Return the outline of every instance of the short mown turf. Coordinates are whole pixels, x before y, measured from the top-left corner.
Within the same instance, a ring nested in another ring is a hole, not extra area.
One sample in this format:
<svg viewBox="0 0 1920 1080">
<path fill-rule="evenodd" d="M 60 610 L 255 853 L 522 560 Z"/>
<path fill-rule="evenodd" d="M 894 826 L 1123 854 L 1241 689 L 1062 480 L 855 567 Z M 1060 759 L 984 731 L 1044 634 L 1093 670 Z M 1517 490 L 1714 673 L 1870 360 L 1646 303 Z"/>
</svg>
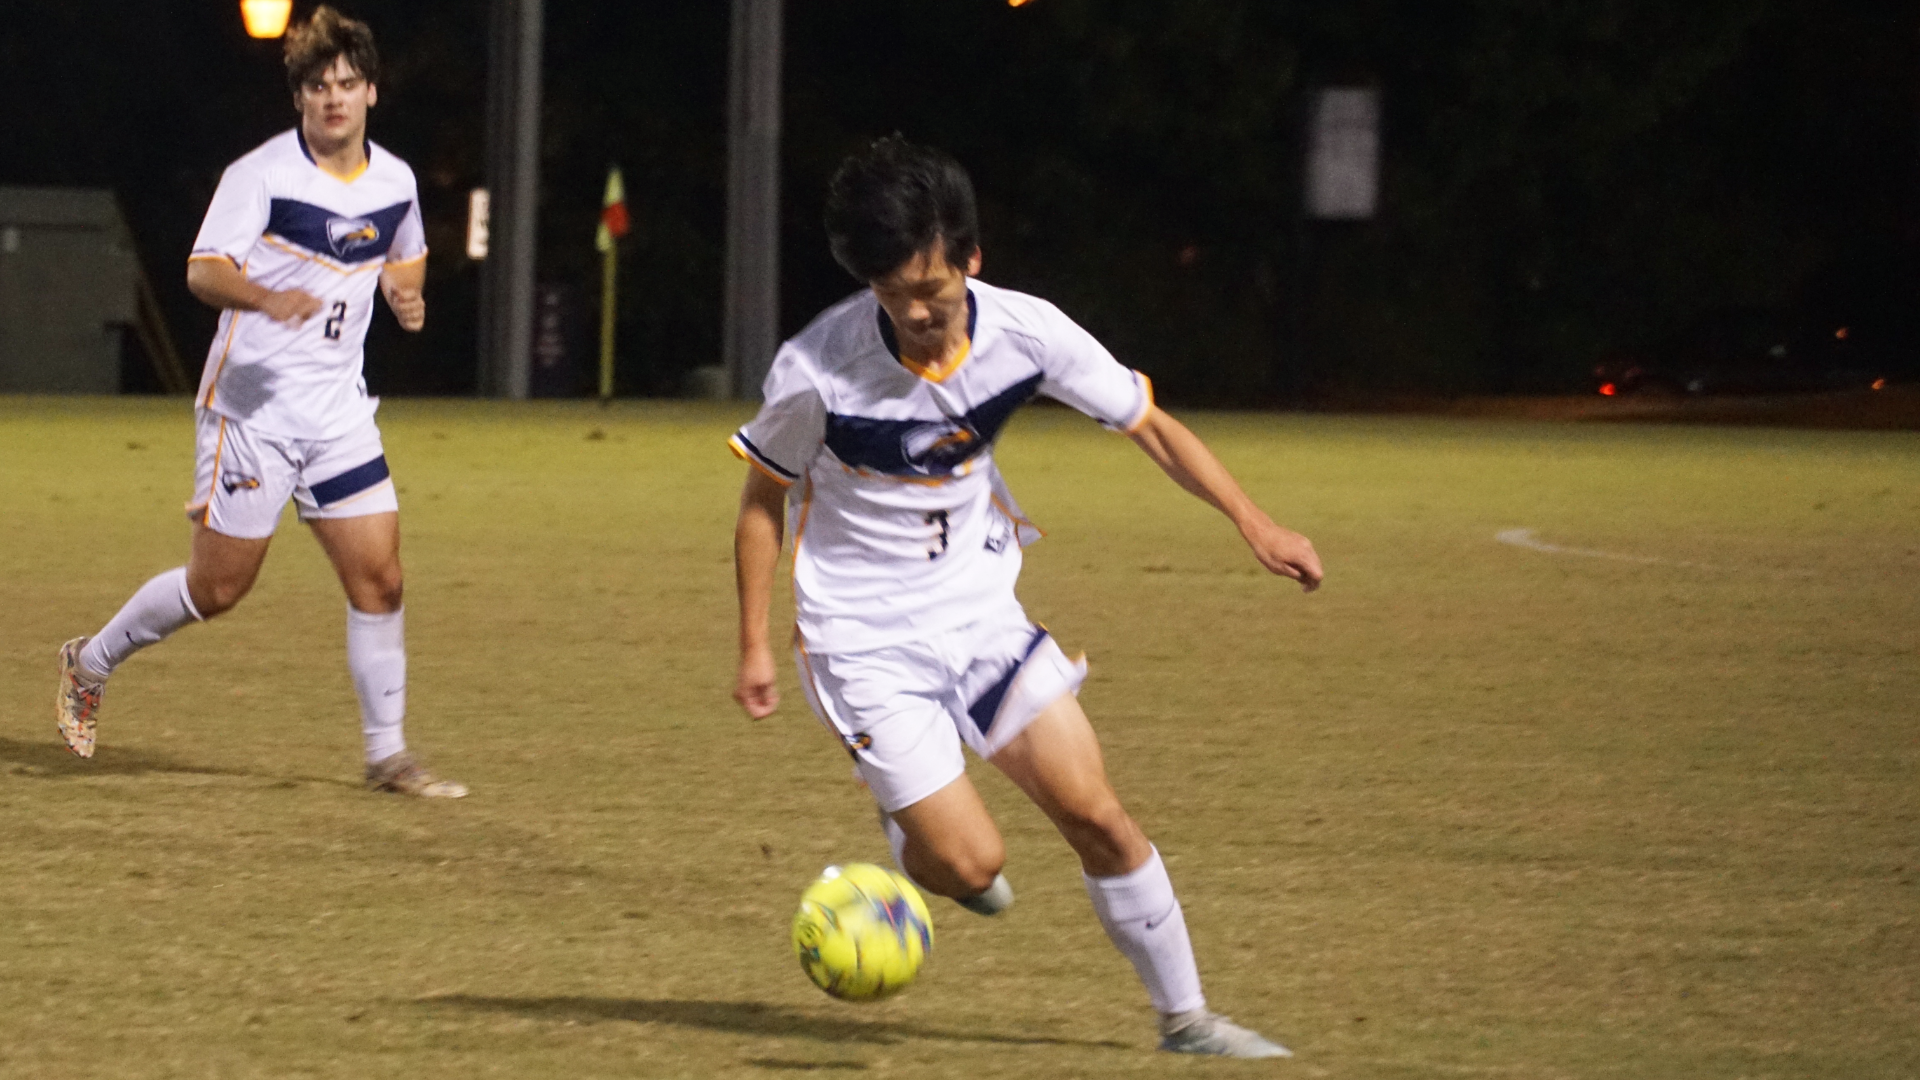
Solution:
<svg viewBox="0 0 1920 1080">
<path fill-rule="evenodd" d="M 937 945 L 919 986 L 883 1005 L 845 1006 L 814 991 L 787 949 L 786 923 L 802 887 L 829 861 L 886 859 L 869 803 L 785 672 L 782 711 L 754 724 L 734 709 L 731 526 L 743 466 L 723 449 L 737 407 L 389 402 L 380 415 L 404 510 L 412 745 L 475 795 L 437 806 L 363 794 L 338 586 L 303 528 L 284 522 L 257 590 L 233 613 L 135 657 L 109 686 L 95 761 L 68 758 L 51 724 L 56 647 L 99 626 L 146 577 L 184 561 L 193 426 L 181 401 L 5 398 L 0 412 L 0 1075 L 24 1077 L 780 1077 L 804 1072 L 925 1077 L 1894 1078 L 1920 1071 L 1920 435 L 1197 414 L 1188 418 L 1276 517 L 1315 538 L 1330 575 L 1316 596 L 1260 573 L 1226 522 L 1162 478 L 1128 442 L 1065 410 L 1030 409 L 1003 438 L 1002 468 L 1048 539 L 1029 550 L 1023 593 L 1031 614 L 1094 664 L 1084 695 L 1123 797 L 1168 857 L 1215 1007 L 1297 1049 L 1294 1063 L 1204 1063 L 1156 1056 L 1145 997 L 1092 918 L 1069 850 L 989 767 L 973 771 L 1008 835 L 1015 909 L 990 922 L 936 900 Z M 1495 541 L 1522 528 L 1535 547 Z"/>
</svg>

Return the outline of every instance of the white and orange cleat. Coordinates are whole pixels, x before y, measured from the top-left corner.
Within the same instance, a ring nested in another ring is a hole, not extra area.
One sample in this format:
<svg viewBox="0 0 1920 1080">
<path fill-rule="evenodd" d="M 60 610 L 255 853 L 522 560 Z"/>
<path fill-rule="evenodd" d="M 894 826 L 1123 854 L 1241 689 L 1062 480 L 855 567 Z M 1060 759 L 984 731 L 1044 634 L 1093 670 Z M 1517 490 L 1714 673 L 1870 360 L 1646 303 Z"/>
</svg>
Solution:
<svg viewBox="0 0 1920 1080">
<path fill-rule="evenodd" d="M 67 749 L 81 758 L 91 758 L 95 752 L 97 722 L 96 717 L 103 697 L 105 680 L 95 676 L 81 666 L 78 656 L 90 637 L 83 636 L 66 642 L 59 651 L 60 685 L 56 698 L 56 723 Z"/>
<path fill-rule="evenodd" d="M 403 751 L 392 756 L 368 765 L 366 771 L 366 781 L 369 791 L 391 793 L 420 798 L 458 799 L 467 796 L 469 792 L 465 785 L 454 781 L 438 779 L 428 772 L 411 753 Z"/>
</svg>

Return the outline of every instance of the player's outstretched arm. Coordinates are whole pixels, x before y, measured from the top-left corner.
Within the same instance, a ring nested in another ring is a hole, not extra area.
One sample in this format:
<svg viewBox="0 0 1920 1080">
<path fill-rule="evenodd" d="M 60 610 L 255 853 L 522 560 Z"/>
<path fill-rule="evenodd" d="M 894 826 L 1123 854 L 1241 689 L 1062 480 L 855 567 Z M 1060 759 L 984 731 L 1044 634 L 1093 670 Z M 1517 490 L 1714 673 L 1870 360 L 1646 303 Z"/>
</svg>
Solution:
<svg viewBox="0 0 1920 1080">
<path fill-rule="evenodd" d="M 1318 588 L 1324 576 L 1319 558 L 1308 538 L 1278 525 L 1248 497 L 1218 459 L 1192 431 L 1160 409 L 1151 405 L 1148 416 L 1130 434 L 1135 443 L 1180 486 L 1214 506 L 1232 520 L 1259 561 L 1272 572 L 1299 581 L 1306 592 Z"/>
<path fill-rule="evenodd" d="M 753 720 L 773 714 L 780 700 L 776 686 L 777 670 L 768 637 L 768 622 L 774 578 L 783 541 L 786 489 L 757 468 L 750 468 L 741 498 L 735 538 L 736 573 L 739 604 L 739 671 L 734 697 Z"/>
<path fill-rule="evenodd" d="M 188 262 L 188 288 L 196 298 L 216 309 L 260 312 L 281 323 L 297 328 L 307 319 L 319 313 L 323 306 L 321 300 L 301 290 L 274 291 L 249 281 L 244 273 L 228 259 L 195 257 Z"/>
<path fill-rule="evenodd" d="M 380 279 L 381 291 L 401 327 L 410 333 L 423 329 L 426 309 L 423 292 L 426 275 L 426 261 L 424 255 L 411 260 L 386 263 L 381 272 Z"/>
</svg>

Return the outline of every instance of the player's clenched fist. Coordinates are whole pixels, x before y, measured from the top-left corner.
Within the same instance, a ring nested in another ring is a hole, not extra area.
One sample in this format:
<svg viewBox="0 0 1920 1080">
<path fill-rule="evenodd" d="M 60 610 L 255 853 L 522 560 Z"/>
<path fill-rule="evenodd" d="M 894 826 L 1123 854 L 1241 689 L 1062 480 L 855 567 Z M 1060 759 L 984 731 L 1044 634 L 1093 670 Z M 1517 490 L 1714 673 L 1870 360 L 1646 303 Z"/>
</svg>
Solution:
<svg viewBox="0 0 1920 1080">
<path fill-rule="evenodd" d="M 275 321 L 298 329 L 307 319 L 317 315 L 324 305 L 320 299 L 302 290 L 292 289 L 283 291 L 271 292 L 258 301 L 257 307 L 259 311 Z"/>
<path fill-rule="evenodd" d="M 1256 521 L 1245 528 L 1242 534 L 1258 560 L 1271 572 L 1300 582 L 1304 592 L 1312 592 L 1321 584 L 1324 574 L 1319 557 L 1311 542 L 1303 535 L 1278 525 L 1262 514 Z"/>
<path fill-rule="evenodd" d="M 411 332 L 420 330 L 424 325 L 425 305 L 422 289 L 393 286 L 385 289 L 384 294 L 388 304 L 402 328 Z"/>
<path fill-rule="evenodd" d="M 776 682 L 777 676 L 775 663 L 770 650 L 759 649 L 746 652 L 741 658 L 738 680 L 733 696 L 753 720 L 758 720 L 770 715 L 776 710 L 779 700 Z"/>
</svg>

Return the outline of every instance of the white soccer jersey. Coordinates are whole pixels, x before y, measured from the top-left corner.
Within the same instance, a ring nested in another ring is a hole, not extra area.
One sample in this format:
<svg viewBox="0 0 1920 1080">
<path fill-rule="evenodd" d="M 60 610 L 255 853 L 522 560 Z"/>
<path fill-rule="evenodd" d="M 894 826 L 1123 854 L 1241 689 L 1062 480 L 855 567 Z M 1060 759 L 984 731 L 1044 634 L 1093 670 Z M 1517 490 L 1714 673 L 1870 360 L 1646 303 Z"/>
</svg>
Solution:
<svg viewBox="0 0 1920 1080">
<path fill-rule="evenodd" d="M 1130 431 L 1144 421 L 1153 403 L 1147 377 L 1120 365 L 1090 334 L 1045 300 L 969 280 L 969 349 L 941 372 L 914 367 L 899 357 L 890 322 L 871 291 L 864 290 L 831 308 L 781 348 L 766 379 L 761 412 L 729 440 L 735 452 L 781 483 L 791 486 L 799 631 L 806 649 L 822 653 L 863 651 L 928 637 L 994 615 L 1013 603 L 1023 544 L 1039 535 L 1023 518 L 995 468 L 991 448 L 1009 417 L 1037 393 L 1054 398 L 1113 428 Z"/>
<path fill-rule="evenodd" d="M 276 291 L 298 288 L 322 300 L 323 309 L 296 330 L 257 312 L 223 311 L 203 372 L 198 405 L 264 432 L 295 438 L 324 439 L 340 437 L 371 418 L 374 408 L 362 377 L 364 338 L 371 319 L 380 270 L 388 263 L 424 259 L 426 248 L 413 171 L 403 161 L 369 141 L 366 166 L 354 177 L 338 177 L 317 166 L 297 128 L 275 137 L 227 167 L 201 227 L 191 259 L 228 259 L 252 281 Z"/>
</svg>

